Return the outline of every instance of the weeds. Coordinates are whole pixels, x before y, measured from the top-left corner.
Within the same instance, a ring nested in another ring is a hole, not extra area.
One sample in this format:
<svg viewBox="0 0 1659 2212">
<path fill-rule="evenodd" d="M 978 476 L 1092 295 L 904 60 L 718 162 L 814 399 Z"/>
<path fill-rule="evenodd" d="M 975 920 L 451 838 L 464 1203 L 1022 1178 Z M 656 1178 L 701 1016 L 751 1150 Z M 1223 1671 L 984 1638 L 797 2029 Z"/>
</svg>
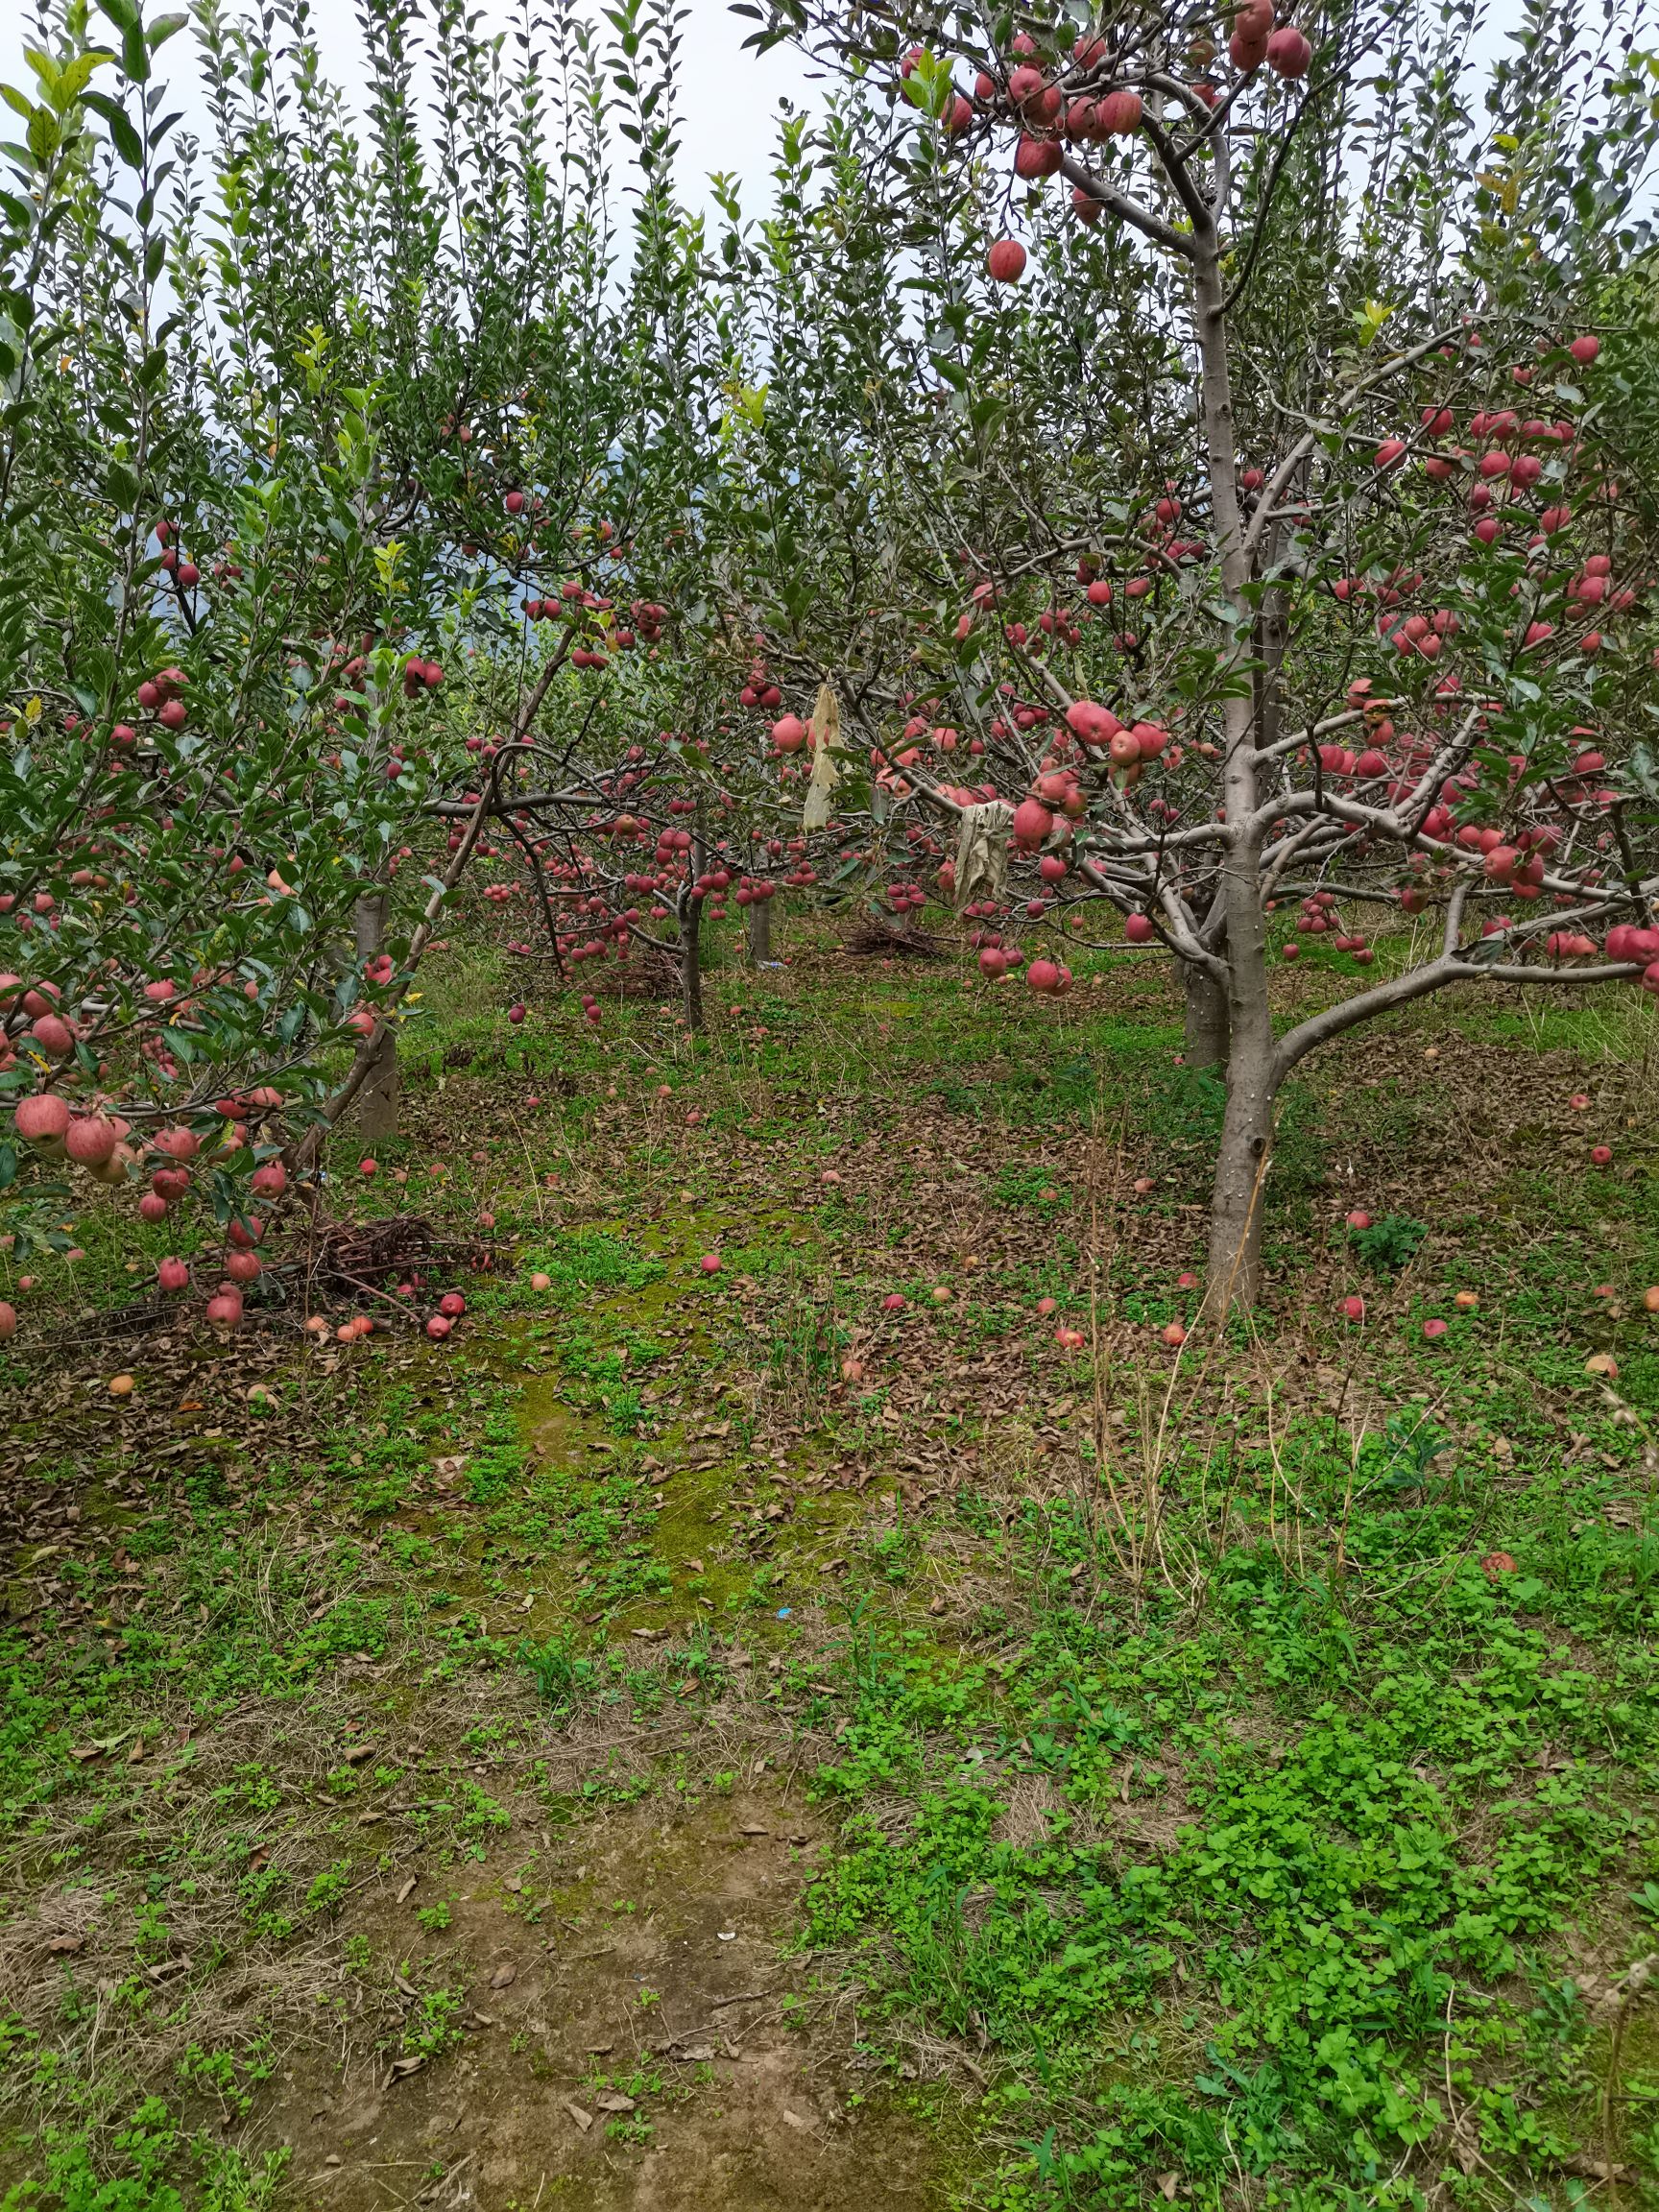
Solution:
<svg viewBox="0 0 1659 2212">
<path fill-rule="evenodd" d="M 1402 1216 L 1388 1215 L 1366 1226 L 1350 1228 L 1349 1242 L 1362 1261 L 1377 1272 L 1398 1272 L 1414 1258 L 1429 1234 L 1426 1224 Z"/>
<path fill-rule="evenodd" d="M 862 1985 L 860 2066 L 920 2096 L 903 2068 L 969 2080 L 963 2199 L 1002 2212 L 1126 2211 L 1163 2193 L 1221 2208 L 1561 2202 L 1575 2159 L 1619 2163 L 1650 2191 L 1659 2143 L 1646 1996 L 1617 2030 L 1588 1989 L 1654 1949 L 1659 1877 L 1649 1801 L 1659 1751 L 1659 1541 L 1649 1506 L 1659 1369 L 1640 1294 L 1659 1274 L 1659 1209 L 1649 1178 L 1560 1169 L 1490 1070 L 1494 1050 L 1523 1054 L 1530 1092 L 1620 1084 L 1647 1034 L 1453 1012 L 1434 1033 L 1443 1071 L 1466 1028 L 1479 1158 L 1411 1164 L 1438 1111 L 1422 1100 L 1415 1016 L 1288 1095 L 1264 1195 L 1275 1285 L 1253 1329 L 1164 1351 L 1202 1225 L 1191 1212 L 1221 1111 L 1216 1078 L 1183 1068 L 1164 983 L 1102 960 L 1061 1008 L 895 980 L 884 1034 L 805 959 L 757 1038 L 679 1040 L 645 1007 L 559 1034 L 560 1075 L 474 1057 L 416 1111 L 469 1114 L 492 1134 L 429 1202 L 520 1223 L 470 1300 L 468 1339 L 322 1377 L 297 1354 L 255 1430 L 239 1370 L 197 1357 L 176 1391 L 134 1352 L 153 1427 L 113 1449 L 91 1368 L 45 1413 L 19 1489 L 1 1749 L 12 1911 L 0 1953 L 0 2037 L 12 2160 L 45 2212 L 252 2212 L 293 2185 L 217 2139 L 283 2110 L 273 2049 L 456 2069 L 488 1925 L 561 1945 L 619 1826 L 747 1802 L 762 1759 L 811 1792 L 830 1840 L 797 1862 L 799 1943 Z M 634 2100 L 603 2122 L 618 2165 L 672 2126 L 675 2095 L 655 2066 L 592 2079 Z M 683 2025 L 663 1948 L 627 1982 L 636 2017 Z M 601 1941 L 653 1942 L 653 1900 L 630 1886 Z M 184 1397 L 210 1399 L 217 1453 L 168 1427 Z M 786 1993 L 781 2024 L 820 2058 L 813 2008 Z M 1364 1327 L 1335 1318 L 1356 1261 L 1367 1270 Z M 1102 1115 L 1123 1130 L 1113 1194 L 1100 1184 Z M 564 1889 L 531 1871 L 562 1836 L 573 1845 Z M 517 2025 L 499 2043 L 548 2070 L 539 2036 Z M 533 1083 L 546 1107 L 496 1136 Z M 619 1039 L 651 1077 L 626 1096 Z M 418 1928 L 434 1960 L 394 1970 Z M 231 2025 L 223 1988 L 256 1988 Z M 463 993 L 440 1038 L 464 1043 Z M 1394 1208 L 1349 1237 L 1343 1214 Z"/>
</svg>

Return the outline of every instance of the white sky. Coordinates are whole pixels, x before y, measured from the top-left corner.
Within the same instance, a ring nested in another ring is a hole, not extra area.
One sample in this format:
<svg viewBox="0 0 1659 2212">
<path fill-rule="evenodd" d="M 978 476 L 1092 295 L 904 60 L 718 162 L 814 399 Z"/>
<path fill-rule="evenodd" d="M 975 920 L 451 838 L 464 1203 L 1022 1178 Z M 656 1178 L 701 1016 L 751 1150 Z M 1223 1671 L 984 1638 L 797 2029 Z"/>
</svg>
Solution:
<svg viewBox="0 0 1659 2212">
<path fill-rule="evenodd" d="M 826 91 L 825 82 L 788 46 L 758 57 L 741 43 L 757 27 L 752 18 L 733 16 L 726 0 L 680 0 L 684 14 L 679 104 L 682 196 L 691 206 L 712 207 L 705 180 L 715 169 L 734 174 L 743 181 L 742 202 L 747 217 L 769 212 L 772 195 L 769 173 L 780 100 L 788 99 L 798 108 L 818 106 Z M 326 74 L 348 93 L 361 81 L 360 45 L 353 0 L 313 0 L 312 22 Z M 164 73 L 189 127 L 205 133 L 205 111 L 196 66 L 197 47 L 193 30 L 186 29 L 163 49 Z M 0 81 L 35 87 L 21 54 L 29 34 L 21 9 L 7 9 L 0 0 Z M 1519 12 L 1518 0 L 1492 0 L 1476 36 L 1474 57 L 1478 71 L 1489 66 Z M 508 27 L 513 12 L 495 0 L 476 0 L 484 33 Z M 151 13 L 163 5 L 185 6 L 188 0 L 150 0 Z M 589 14 L 598 22 L 602 0 L 585 0 Z M 94 3 L 94 35 L 101 19 Z M 626 146 L 617 140 L 618 165 Z"/>
<path fill-rule="evenodd" d="M 798 108 L 816 104 L 825 89 L 795 52 L 781 47 L 760 58 L 742 49 L 742 40 L 757 28 L 753 19 L 733 16 L 724 0 L 685 0 L 679 106 L 683 197 L 692 205 L 710 205 L 703 182 L 713 170 L 734 173 L 744 180 L 743 203 L 746 215 L 768 211 L 771 195 L 768 174 L 780 99 L 789 98 Z M 361 81 L 359 39 L 352 0 L 314 0 L 312 21 L 326 74 L 348 92 Z M 196 68 L 195 32 L 186 29 L 162 49 L 163 70 L 189 128 L 205 132 L 205 113 Z M 9 9 L 0 6 L 0 81 L 26 86 L 33 96 L 35 82 L 22 58 L 29 27 Z M 509 12 L 492 0 L 481 0 L 479 24 L 486 35 L 509 24 Z M 94 36 L 102 19 L 93 9 Z"/>
</svg>

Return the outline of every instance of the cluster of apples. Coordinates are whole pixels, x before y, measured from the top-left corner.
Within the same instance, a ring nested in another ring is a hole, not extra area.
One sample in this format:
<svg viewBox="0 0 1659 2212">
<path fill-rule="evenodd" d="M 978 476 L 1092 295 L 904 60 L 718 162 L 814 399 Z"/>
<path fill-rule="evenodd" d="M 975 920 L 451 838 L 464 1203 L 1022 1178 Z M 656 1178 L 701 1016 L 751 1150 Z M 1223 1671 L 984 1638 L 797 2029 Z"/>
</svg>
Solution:
<svg viewBox="0 0 1659 2212">
<path fill-rule="evenodd" d="M 1098 146 L 1140 132 L 1144 118 L 1143 93 L 1132 85 L 1112 83 L 1105 41 L 1087 33 L 1077 37 L 1067 64 L 1046 60 L 1028 33 L 1020 32 L 998 74 L 982 71 L 975 80 L 974 104 L 958 94 L 948 105 L 943 123 L 951 136 L 969 130 L 977 111 L 1019 132 L 1013 169 L 1021 181 L 1037 182 L 1063 171 L 1070 147 Z M 1277 23 L 1272 0 L 1249 0 L 1235 15 L 1228 47 L 1229 60 L 1241 78 L 1253 77 L 1264 64 L 1286 83 L 1304 79 L 1313 57 L 1310 40 L 1293 23 Z M 987 256 L 988 275 L 998 283 L 1018 282 L 1026 265 L 1025 249 L 1018 239 L 1006 236 L 994 240 Z M 1080 180 L 1072 190 L 1072 211 L 1086 226 L 1098 222 L 1105 209 L 1105 195 Z M 1212 78 L 1200 73 L 1188 87 L 1194 98 L 1213 108 L 1219 104 L 1223 92 Z M 1190 48 L 1190 60 L 1201 73 L 1215 57 L 1214 45 L 1200 34 Z M 912 48 L 900 64 L 902 90 L 923 60 L 922 49 Z"/>
<path fill-rule="evenodd" d="M 451 1335 L 455 1324 L 467 1311 L 467 1300 L 458 1290 L 445 1293 L 439 1301 L 436 1311 L 426 1320 L 425 1329 L 427 1336 L 434 1341 L 444 1341 Z"/>
<path fill-rule="evenodd" d="M 190 1191 L 195 1168 L 220 1163 L 246 1143 L 240 1123 L 281 1104 L 280 1094 L 262 1087 L 259 1091 L 217 1103 L 223 1125 L 204 1142 L 196 1130 L 182 1124 L 162 1128 L 147 1140 L 134 1140 L 132 1123 L 100 1106 L 81 1111 L 58 1090 L 43 1090 L 19 1100 L 12 1114 L 18 1139 L 44 1159 L 74 1164 L 106 1187 L 125 1187 L 136 1174 L 148 1171 L 150 1188 L 137 1202 L 141 1219 L 159 1224 Z M 229 1222 L 221 1286 L 206 1308 L 210 1322 L 232 1327 L 241 1319 L 241 1289 L 258 1279 L 263 1267 L 255 1249 L 264 1232 L 258 1216 L 247 1213 Z M 286 1189 L 286 1168 L 273 1156 L 254 1168 L 250 1184 L 254 1196 L 278 1200 Z M 183 1262 L 171 1256 L 158 1264 L 159 1288 L 174 1294 L 188 1287 L 191 1273 Z"/>
<path fill-rule="evenodd" d="M 1310 895 L 1302 902 L 1296 926 L 1299 935 L 1327 936 L 1333 949 L 1347 953 L 1360 966 L 1370 965 L 1375 955 L 1362 933 L 1344 932 L 1339 928 L 1335 894 L 1323 890 Z M 1299 957 L 1301 949 L 1294 938 L 1281 945 L 1283 958 L 1293 961 Z"/>
</svg>

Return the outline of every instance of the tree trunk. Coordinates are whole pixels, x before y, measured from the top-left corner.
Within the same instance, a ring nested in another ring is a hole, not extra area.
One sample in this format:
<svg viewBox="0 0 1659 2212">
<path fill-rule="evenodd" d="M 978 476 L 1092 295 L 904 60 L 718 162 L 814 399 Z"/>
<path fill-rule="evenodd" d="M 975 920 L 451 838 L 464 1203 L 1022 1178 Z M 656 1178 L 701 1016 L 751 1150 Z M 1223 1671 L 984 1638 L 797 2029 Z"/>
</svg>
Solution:
<svg viewBox="0 0 1659 2212">
<path fill-rule="evenodd" d="M 1228 1058 L 1230 1023 L 1226 988 L 1199 966 L 1184 962 L 1185 1010 L 1185 1064 L 1190 1068 L 1225 1068 Z"/>
<path fill-rule="evenodd" d="M 1271 1142 L 1278 1074 L 1267 978 L 1266 918 L 1260 889 L 1260 849 L 1255 836 L 1241 832 L 1227 853 L 1220 890 L 1227 902 L 1228 1021 L 1227 1102 L 1213 1197 L 1204 1310 L 1211 1319 L 1254 1305 L 1259 1294 L 1263 1177 Z M 1253 715 L 1249 700 L 1229 699 L 1226 704 L 1230 762 L 1249 763 Z"/>
<path fill-rule="evenodd" d="M 682 995 L 682 1009 L 688 1027 L 693 1031 L 700 1031 L 703 1025 L 700 950 L 701 902 L 684 897 L 680 920 L 680 965 Z"/>
<path fill-rule="evenodd" d="M 376 1039 L 368 1072 L 358 1095 L 358 1124 L 362 1141 L 372 1143 L 385 1142 L 397 1137 L 400 1101 L 400 1078 L 395 1032 L 388 1028 Z"/>
<path fill-rule="evenodd" d="M 1228 1098 L 1213 1199 L 1203 1313 L 1211 1320 L 1254 1304 L 1260 1288 L 1262 1187 L 1272 1134 L 1276 1063 L 1267 983 L 1266 922 L 1262 892 L 1260 830 L 1253 822 L 1259 799 L 1255 751 L 1259 738 L 1256 701 L 1234 693 L 1224 700 L 1223 817 L 1227 839 L 1218 894 L 1223 902 L 1228 985 Z M 1194 303 L 1200 359 L 1202 424 L 1222 584 L 1239 623 L 1236 636 L 1249 634 L 1252 565 L 1241 510 L 1218 241 L 1213 220 L 1199 210 L 1192 224 Z"/>
<path fill-rule="evenodd" d="M 357 1102 L 358 1127 L 363 1142 L 373 1143 L 397 1138 L 401 1095 L 396 1034 L 389 1026 L 376 1039 Z M 355 947 L 360 966 L 374 956 L 381 948 L 387 910 L 386 895 L 359 900 L 355 912 L 354 926 Z"/>
<path fill-rule="evenodd" d="M 676 906 L 680 941 L 680 968 L 683 1014 L 690 1030 L 697 1033 L 703 1026 L 700 943 L 703 898 L 694 896 L 689 882 L 679 890 Z M 704 876 L 707 864 L 702 803 L 700 798 L 690 855 L 692 882 Z"/>
<path fill-rule="evenodd" d="M 747 908 L 747 942 L 748 957 L 751 965 L 769 964 L 773 958 L 772 942 L 772 902 L 768 899 L 757 899 Z"/>
<path fill-rule="evenodd" d="M 1276 1090 L 1271 1034 L 1241 1041 L 1236 1030 L 1228 1069 L 1228 1096 L 1213 1193 L 1204 1309 L 1207 1317 L 1219 1319 L 1230 1310 L 1253 1307 L 1260 1293 L 1262 1233 L 1267 1166 L 1271 1148 Z"/>
</svg>

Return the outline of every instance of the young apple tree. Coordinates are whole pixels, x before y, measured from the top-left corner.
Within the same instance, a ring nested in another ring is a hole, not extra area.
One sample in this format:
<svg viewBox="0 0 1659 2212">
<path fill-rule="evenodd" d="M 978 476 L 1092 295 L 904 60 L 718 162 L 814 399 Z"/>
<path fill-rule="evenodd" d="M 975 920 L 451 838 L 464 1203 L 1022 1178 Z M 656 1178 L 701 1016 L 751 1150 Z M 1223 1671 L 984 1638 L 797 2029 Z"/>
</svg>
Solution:
<svg viewBox="0 0 1659 2212">
<path fill-rule="evenodd" d="M 916 805 L 958 814 L 935 733 L 980 727 L 1034 927 L 1064 920 L 1078 897 L 1111 902 L 1132 941 L 1165 946 L 1192 980 L 1189 1038 L 1226 1066 L 1227 1098 L 1211 1217 L 1208 1307 L 1254 1301 L 1276 1101 L 1288 1072 L 1318 1045 L 1430 992 L 1489 981 L 1560 988 L 1645 979 L 1659 950 L 1659 790 L 1643 742 L 1653 702 L 1650 514 L 1623 463 L 1653 343 L 1651 310 L 1625 282 L 1659 122 L 1653 67 L 1542 0 L 1525 14 L 1513 58 L 1477 68 L 1467 10 L 1430 25 L 1373 5 L 1279 21 L 1263 0 L 1207 21 L 1186 10 L 1109 10 L 1084 24 L 1042 7 L 1012 14 L 904 5 L 879 15 L 817 0 L 772 0 L 758 43 L 788 37 L 893 93 L 892 157 L 907 180 L 927 401 L 956 432 L 893 442 L 889 467 L 925 504 L 937 549 L 902 578 L 918 636 L 912 718 L 886 751 Z M 1330 943 L 1332 1000 L 1302 1020 L 1276 1020 L 1273 968 Z M 1036 989 L 1065 987 L 1058 960 L 1028 965 Z M 1365 916 L 1410 917 L 1371 946 Z M 937 597 L 946 560 L 956 573 L 944 621 Z"/>
<path fill-rule="evenodd" d="M 568 498 L 541 526 L 563 533 L 606 456 L 627 373 L 607 339 L 603 155 L 582 40 L 546 71 L 534 45 L 504 80 L 499 47 L 446 13 L 431 25 L 448 121 L 429 168 L 421 152 L 406 11 L 366 10 L 370 127 L 380 157 L 366 165 L 308 42 L 207 12 L 198 23 L 214 119 L 209 182 L 170 108 L 164 50 L 183 21 L 109 0 L 108 48 L 71 4 L 45 11 L 0 205 L 0 1090 L 14 1110 L 0 1162 L 12 1248 L 53 1240 L 80 1172 L 133 1190 L 151 1221 L 204 1197 L 228 1237 L 222 1322 L 259 1272 L 250 1225 L 358 1095 L 390 1104 L 389 1039 L 444 898 L 421 874 L 444 685 L 481 645 L 522 643 L 523 622 L 503 613 L 519 533 L 510 485 L 527 448 Z"/>
<path fill-rule="evenodd" d="M 803 127 L 786 123 L 779 141 L 779 220 L 757 234 L 724 183 L 717 236 L 676 201 L 672 39 L 665 34 L 632 74 L 633 135 L 646 153 L 633 267 L 619 312 L 634 384 L 587 520 L 575 531 L 523 530 L 516 565 L 497 554 L 497 572 L 513 579 L 513 611 L 546 675 L 532 720 L 517 717 L 514 657 L 498 647 L 471 670 L 473 729 L 438 806 L 455 853 L 481 808 L 480 854 L 512 862 L 484 896 L 535 918 L 535 936 L 509 940 L 515 957 L 585 988 L 587 1018 L 600 1021 L 603 978 L 642 958 L 670 977 L 688 1024 L 699 1024 L 705 926 L 742 913 L 753 957 L 767 958 L 776 899 L 863 897 L 882 857 L 870 822 L 871 774 L 840 740 L 841 697 L 822 697 L 830 609 L 861 622 L 871 586 L 846 564 L 861 552 L 868 469 L 848 395 L 857 390 L 864 330 L 882 325 L 883 270 L 836 282 L 823 215 L 806 212 Z M 526 523 L 556 505 L 560 481 L 526 454 L 516 496 Z M 796 616 L 773 636 L 759 635 L 757 609 L 781 603 Z M 909 648 L 901 614 L 883 608 L 876 619 Z M 856 182 L 857 148 L 846 142 L 838 159 L 849 185 Z M 844 709 L 856 727 L 865 703 L 850 694 Z M 801 528 L 805 499 L 821 502 L 809 528 Z"/>
<path fill-rule="evenodd" d="M 138 1210 L 153 1221 L 204 1190 L 222 1225 L 247 1225 L 252 1205 L 281 1193 L 276 1132 L 304 1098 L 319 1050 L 361 1022 L 376 987 L 341 950 L 360 889 L 395 858 L 403 798 L 392 782 L 361 773 L 360 735 L 379 710 L 343 638 L 385 620 L 389 570 L 363 520 L 379 449 L 368 400 L 318 378 L 333 437 L 234 439 L 205 412 L 180 226 L 190 201 L 155 62 L 177 19 L 154 25 L 117 4 L 118 54 L 89 46 L 78 14 L 54 48 L 33 51 L 24 139 L 7 150 L 15 187 L 0 203 L 6 317 L 0 362 L 11 398 L 0 430 L 0 1087 L 15 1107 L 0 1164 L 12 1250 L 40 1236 L 59 1245 L 71 1168 L 115 1186 L 150 1179 Z M 247 1246 L 228 1254 L 228 1318 L 259 1262 Z"/>
</svg>

